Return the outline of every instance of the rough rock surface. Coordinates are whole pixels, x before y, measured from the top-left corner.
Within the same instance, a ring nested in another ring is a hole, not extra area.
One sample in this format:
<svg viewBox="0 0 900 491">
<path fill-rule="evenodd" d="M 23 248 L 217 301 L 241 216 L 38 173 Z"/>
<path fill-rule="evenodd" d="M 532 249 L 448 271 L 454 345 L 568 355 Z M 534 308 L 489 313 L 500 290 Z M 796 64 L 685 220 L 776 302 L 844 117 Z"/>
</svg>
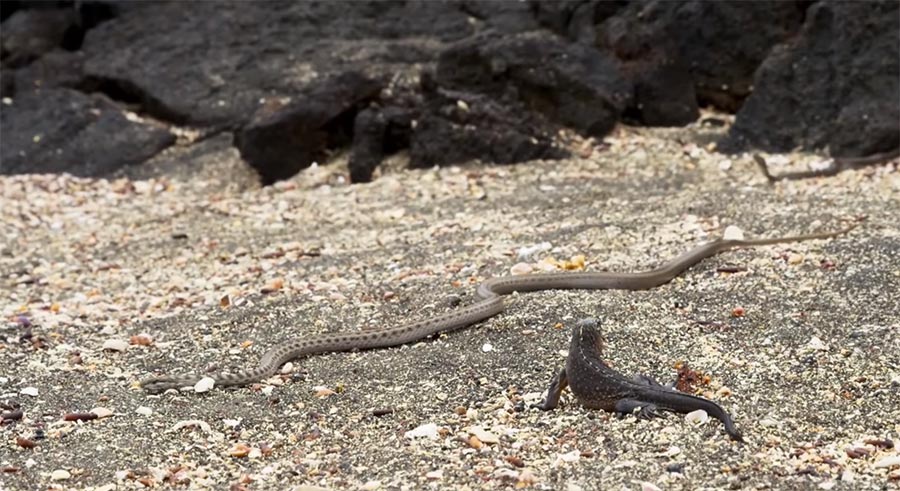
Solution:
<svg viewBox="0 0 900 491">
<path fill-rule="evenodd" d="M 550 120 L 572 128 L 585 135 L 602 136 L 614 126 L 625 107 L 630 103 L 632 90 L 630 85 L 620 74 L 611 57 L 590 47 L 575 43 L 566 43 L 551 34 L 538 32 L 509 36 L 482 36 L 461 42 L 441 53 L 437 66 L 435 79 L 438 84 L 449 89 L 465 90 L 492 95 L 499 99 L 511 93 L 529 109 L 545 116 Z"/>
<path fill-rule="evenodd" d="M 263 101 L 300 94 L 323 79 L 347 71 L 370 70 L 373 75 L 432 60 L 443 43 L 460 39 L 474 32 L 463 12 L 443 3 L 429 5 L 413 2 L 200 2 L 188 5 L 175 2 L 161 5 L 152 4 L 119 20 L 105 23 L 89 33 L 83 46 L 88 58 L 85 69 L 87 76 L 121 84 L 132 89 L 145 99 L 147 111 L 159 118 L 192 126 L 221 125 L 233 127 L 247 121 Z M 417 42 L 423 36 L 429 42 Z"/>
<path fill-rule="evenodd" d="M 536 157 L 555 158 L 568 130 L 601 138 L 619 122 L 647 126 L 678 126 L 693 122 L 704 104 L 740 113 L 732 137 L 721 146 L 723 150 L 814 148 L 849 157 L 889 151 L 898 145 L 897 2 L 779 1 L 770 2 L 644 1 L 448 1 L 434 2 L 405 1 L 313 2 L 3 2 L 1 95 L 11 100 L 36 91 L 65 88 L 88 94 L 100 93 L 123 110 L 170 129 L 186 147 L 220 132 L 232 135 L 242 154 L 266 184 L 288 177 L 310 164 L 350 151 L 348 174 L 354 183 L 371 179 L 383 159 L 408 150 L 411 165 L 448 165 L 472 158 L 487 162 L 512 163 Z M 93 146 L 68 162 L 75 173 L 100 160 L 108 173 L 135 162 L 135 152 L 125 147 Z M 22 145 L 2 155 L 27 153 L 33 134 L 12 134 L 25 127 L 0 127 L 7 141 Z M 439 92 L 460 94 L 458 107 L 479 100 L 467 116 L 428 95 Z M 374 94 L 369 84 L 332 84 L 356 75 L 376 81 L 381 90 Z M 25 119 L 37 121 L 42 113 L 67 110 L 29 106 L 36 112 Z M 0 161 L 0 172 L 28 169 Z M 758 89 L 746 103 L 754 79 Z M 121 141 L 120 135 L 107 135 L 110 142 Z"/>
<path fill-rule="evenodd" d="M 884 152 L 900 147 L 900 36 L 900 3 L 890 0 L 877 2 L 820 2 L 810 6 L 802 29 L 795 38 L 777 47 L 756 72 L 755 91 L 738 113 L 735 124 L 730 134 L 730 145 L 742 148 L 748 145 L 774 151 L 788 151 L 794 148 L 822 149 L 828 147 L 833 156 L 855 157 Z"/>
<path fill-rule="evenodd" d="M 0 50 L 2 54 L 4 68 L 15 68 L 27 65 L 42 55 L 59 47 L 72 45 L 75 32 L 80 30 L 77 24 L 79 19 L 77 12 L 73 7 L 66 9 L 43 9 L 21 10 L 15 12 L 9 18 L 4 20 L 0 32 Z"/>
<path fill-rule="evenodd" d="M 165 128 L 129 119 L 120 107 L 101 95 L 89 96 L 73 90 L 60 88 L 36 91 L 16 97 L 0 111 L 0 124 L 3 128 L 3 143 L 0 147 L 0 165 L 4 174 L 31 173 L 54 173 L 65 172 L 84 177 L 104 176 L 123 166 L 141 164 L 175 142 L 175 136 Z"/>
<path fill-rule="evenodd" d="M 800 27 L 807 2 L 784 1 L 722 2 L 693 0 L 682 2 L 632 2 L 598 29 L 599 42 L 620 52 L 625 59 L 638 58 L 645 54 L 652 57 L 660 57 L 656 64 L 676 64 L 689 71 L 693 82 L 698 104 L 715 106 L 725 110 L 736 111 L 750 93 L 755 70 L 768 55 L 772 47 L 793 37 Z M 603 35 L 617 24 L 616 39 L 603 42 Z M 655 78 L 657 84 L 665 84 L 666 78 Z"/>
</svg>

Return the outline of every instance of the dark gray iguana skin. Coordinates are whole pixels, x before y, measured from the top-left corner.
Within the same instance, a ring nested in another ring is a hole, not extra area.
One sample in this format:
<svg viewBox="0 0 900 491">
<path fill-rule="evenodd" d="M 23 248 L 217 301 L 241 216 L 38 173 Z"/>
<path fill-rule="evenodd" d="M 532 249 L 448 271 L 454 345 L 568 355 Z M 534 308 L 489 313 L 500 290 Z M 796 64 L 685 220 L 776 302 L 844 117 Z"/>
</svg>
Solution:
<svg viewBox="0 0 900 491">
<path fill-rule="evenodd" d="M 631 413 L 639 408 L 638 416 L 644 418 L 657 417 L 659 409 L 682 413 L 686 413 L 701 409 L 724 424 L 725 430 L 732 439 L 742 442 L 744 438 L 726 411 L 716 403 L 706 399 L 677 391 L 672 388 L 663 386 L 646 376 L 638 376 L 633 379 L 627 378 L 605 365 L 601 358 L 602 339 L 596 319 L 584 319 L 575 326 L 565 366 L 552 381 L 545 400 L 537 407 L 548 411 L 557 407 L 562 390 L 568 385 L 580 403 L 588 408 L 604 410 L 622 415 Z"/>
</svg>

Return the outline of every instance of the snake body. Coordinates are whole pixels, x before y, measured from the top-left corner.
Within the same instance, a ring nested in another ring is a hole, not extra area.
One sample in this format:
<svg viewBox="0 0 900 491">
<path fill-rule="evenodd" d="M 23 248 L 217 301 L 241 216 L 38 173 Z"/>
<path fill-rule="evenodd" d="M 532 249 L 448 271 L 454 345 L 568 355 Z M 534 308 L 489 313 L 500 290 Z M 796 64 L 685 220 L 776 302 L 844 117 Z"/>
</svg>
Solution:
<svg viewBox="0 0 900 491">
<path fill-rule="evenodd" d="M 634 273 L 591 272 L 546 273 L 497 277 L 481 282 L 476 293 L 477 301 L 471 305 L 425 319 L 381 330 L 349 333 L 325 333 L 285 341 L 265 353 L 256 368 L 232 373 L 218 373 L 205 376 L 213 378 L 217 386 L 236 386 L 249 384 L 273 376 L 282 365 L 293 359 L 317 354 L 391 347 L 414 342 L 441 332 L 447 332 L 471 325 L 496 315 L 504 310 L 503 296 L 511 293 L 563 289 L 606 289 L 647 290 L 666 283 L 702 260 L 727 250 L 738 248 L 830 238 L 846 233 L 855 226 L 837 231 L 784 237 L 748 240 L 728 240 L 721 238 L 697 246 L 652 270 Z M 141 387 L 150 394 L 196 384 L 204 376 L 190 375 L 153 377 L 141 382 Z"/>
</svg>

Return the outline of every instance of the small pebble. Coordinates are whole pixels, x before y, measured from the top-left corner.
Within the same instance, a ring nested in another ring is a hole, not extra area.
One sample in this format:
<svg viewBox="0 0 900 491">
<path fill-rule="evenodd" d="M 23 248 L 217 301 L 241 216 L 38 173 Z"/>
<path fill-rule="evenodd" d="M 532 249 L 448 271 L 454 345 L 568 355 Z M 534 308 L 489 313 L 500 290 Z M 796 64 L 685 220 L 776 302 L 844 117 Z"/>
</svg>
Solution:
<svg viewBox="0 0 900 491">
<path fill-rule="evenodd" d="M 210 425 L 206 422 L 202 420 L 182 420 L 177 423 L 173 426 L 172 431 L 177 431 L 183 428 L 188 428 L 195 427 L 200 428 L 204 432 L 208 434 L 212 434 L 212 429 Z"/>
<path fill-rule="evenodd" d="M 213 388 L 215 384 L 215 380 L 210 377 L 202 377 L 193 387 L 194 392 L 199 393 L 204 393 L 209 391 Z"/>
<path fill-rule="evenodd" d="M 581 457 L 581 452 L 579 450 L 575 450 L 562 454 L 557 454 L 556 465 L 559 465 L 559 463 L 570 463 L 577 462 Z"/>
<path fill-rule="evenodd" d="M 104 350 L 122 352 L 128 349 L 129 345 L 129 342 L 123 339 L 114 338 L 116 339 L 109 339 L 104 342 L 102 348 Z"/>
<path fill-rule="evenodd" d="M 809 349 L 820 351 L 826 351 L 830 348 L 819 338 L 814 336 L 810 340 L 807 345 Z"/>
<path fill-rule="evenodd" d="M 263 294 L 269 294 L 277 292 L 281 290 L 284 286 L 284 279 L 278 278 L 272 281 L 261 289 L 260 292 Z"/>
<path fill-rule="evenodd" d="M 438 480 L 443 478 L 443 471 L 440 469 L 436 469 L 438 470 L 431 471 L 427 473 L 425 475 L 427 479 L 434 480 Z"/>
<path fill-rule="evenodd" d="M 864 447 L 850 447 L 845 449 L 845 453 L 851 458 L 862 458 L 867 457 L 872 454 L 870 450 Z"/>
<path fill-rule="evenodd" d="M 133 345 L 144 346 L 149 346 L 153 344 L 153 337 L 145 333 L 132 336 L 129 340 L 129 343 Z"/>
<path fill-rule="evenodd" d="M 240 458 L 246 457 L 250 453 L 251 447 L 243 443 L 237 443 L 228 450 L 228 454 L 233 457 Z"/>
<path fill-rule="evenodd" d="M 489 343 L 485 343 L 482 347 L 482 351 L 486 353 L 489 352 L 493 351 L 493 346 Z"/>
<path fill-rule="evenodd" d="M 731 225 L 725 228 L 723 235 L 724 240 L 744 240 L 744 235 L 743 231 L 739 227 Z"/>
<path fill-rule="evenodd" d="M 895 455 L 893 456 L 885 457 L 875 462 L 873 465 L 876 468 L 884 468 L 889 467 L 900 466 L 900 455 Z"/>
<path fill-rule="evenodd" d="M 103 407 L 97 407 L 90 410 L 90 413 L 95 414 L 99 418 L 105 418 L 113 415 L 114 413 L 113 411 L 107 408 Z"/>
<path fill-rule="evenodd" d="M 469 433 L 478 438 L 481 442 L 490 444 L 494 444 L 499 442 L 499 437 L 493 433 L 476 426 L 470 429 Z"/>
<path fill-rule="evenodd" d="M 87 413 L 68 413 L 63 416 L 63 421 L 89 421 L 99 418 L 96 414 L 89 412 Z"/>
<path fill-rule="evenodd" d="M 16 444 L 23 448 L 30 449 L 36 447 L 36 442 L 30 439 L 22 437 L 16 437 Z"/>
<path fill-rule="evenodd" d="M 521 247 L 517 252 L 517 261 L 525 261 L 530 259 L 534 254 L 552 249 L 552 244 L 549 242 L 544 242 L 539 244 L 531 246 Z"/>
<path fill-rule="evenodd" d="M 381 482 L 376 480 L 371 480 L 362 485 L 360 489 L 364 491 L 374 491 L 381 488 Z"/>
<path fill-rule="evenodd" d="M 527 263 L 518 263 L 510 268 L 510 274 L 515 276 L 516 275 L 526 275 L 531 273 L 535 270 L 532 265 Z"/>
<path fill-rule="evenodd" d="M 38 389 L 35 387 L 26 387 L 20 390 L 20 394 L 27 395 L 33 397 L 37 397 L 39 393 Z"/>
<path fill-rule="evenodd" d="M 683 451 L 677 446 L 672 446 L 660 455 L 667 457 L 671 457 L 679 454 Z"/>
<path fill-rule="evenodd" d="M 63 469 L 59 469 L 53 471 L 50 476 L 51 481 L 57 481 L 66 480 L 71 477 L 71 473 Z"/>
<path fill-rule="evenodd" d="M 0 424 L 9 422 L 13 421 L 17 421 L 21 420 L 24 416 L 24 410 L 20 408 L 13 409 L 7 412 L 0 413 Z"/>
<path fill-rule="evenodd" d="M 409 439 L 413 439 L 417 438 L 424 437 L 431 439 L 436 439 L 438 436 L 438 426 L 434 423 L 426 423 L 428 424 L 421 425 L 414 429 L 408 431 L 404 433 L 404 436 Z"/>
<path fill-rule="evenodd" d="M 152 413 L 152 409 L 148 407 L 144 406 L 140 406 L 135 409 L 136 413 L 141 415 L 144 416 L 150 416 Z"/>
<path fill-rule="evenodd" d="M 319 387 L 315 387 L 316 391 L 315 393 L 315 397 L 322 398 L 328 397 L 335 394 L 335 391 L 327 387 L 321 386 L 317 386 Z"/>
<path fill-rule="evenodd" d="M 519 489 L 527 487 L 538 482 L 538 478 L 531 470 L 526 468 L 520 472 L 516 488 Z"/>
</svg>

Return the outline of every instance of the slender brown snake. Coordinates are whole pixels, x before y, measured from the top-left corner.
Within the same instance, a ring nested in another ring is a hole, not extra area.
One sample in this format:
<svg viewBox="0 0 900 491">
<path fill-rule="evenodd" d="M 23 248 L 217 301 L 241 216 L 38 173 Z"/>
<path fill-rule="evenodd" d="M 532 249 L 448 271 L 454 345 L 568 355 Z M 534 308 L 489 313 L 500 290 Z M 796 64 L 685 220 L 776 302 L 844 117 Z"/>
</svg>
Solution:
<svg viewBox="0 0 900 491">
<path fill-rule="evenodd" d="M 482 282 L 475 293 L 478 299 L 473 305 L 425 319 L 382 330 L 350 333 L 325 333 L 285 341 L 266 352 L 256 368 L 232 373 L 218 373 L 206 376 L 214 379 L 217 386 L 230 386 L 243 385 L 259 381 L 274 375 L 282 365 L 293 359 L 316 354 L 390 347 L 413 342 L 441 332 L 452 331 L 481 321 L 500 313 L 504 308 L 502 296 L 510 293 L 560 289 L 606 289 L 647 290 L 666 283 L 700 261 L 724 251 L 736 248 L 831 238 L 849 232 L 855 225 L 841 230 L 796 236 L 748 240 L 728 240 L 720 238 L 700 245 L 650 271 L 631 273 L 591 272 L 551 273 L 496 277 Z M 168 389 L 195 385 L 203 376 L 190 375 L 154 377 L 141 382 L 141 387 L 149 393 L 158 393 Z"/>
</svg>

